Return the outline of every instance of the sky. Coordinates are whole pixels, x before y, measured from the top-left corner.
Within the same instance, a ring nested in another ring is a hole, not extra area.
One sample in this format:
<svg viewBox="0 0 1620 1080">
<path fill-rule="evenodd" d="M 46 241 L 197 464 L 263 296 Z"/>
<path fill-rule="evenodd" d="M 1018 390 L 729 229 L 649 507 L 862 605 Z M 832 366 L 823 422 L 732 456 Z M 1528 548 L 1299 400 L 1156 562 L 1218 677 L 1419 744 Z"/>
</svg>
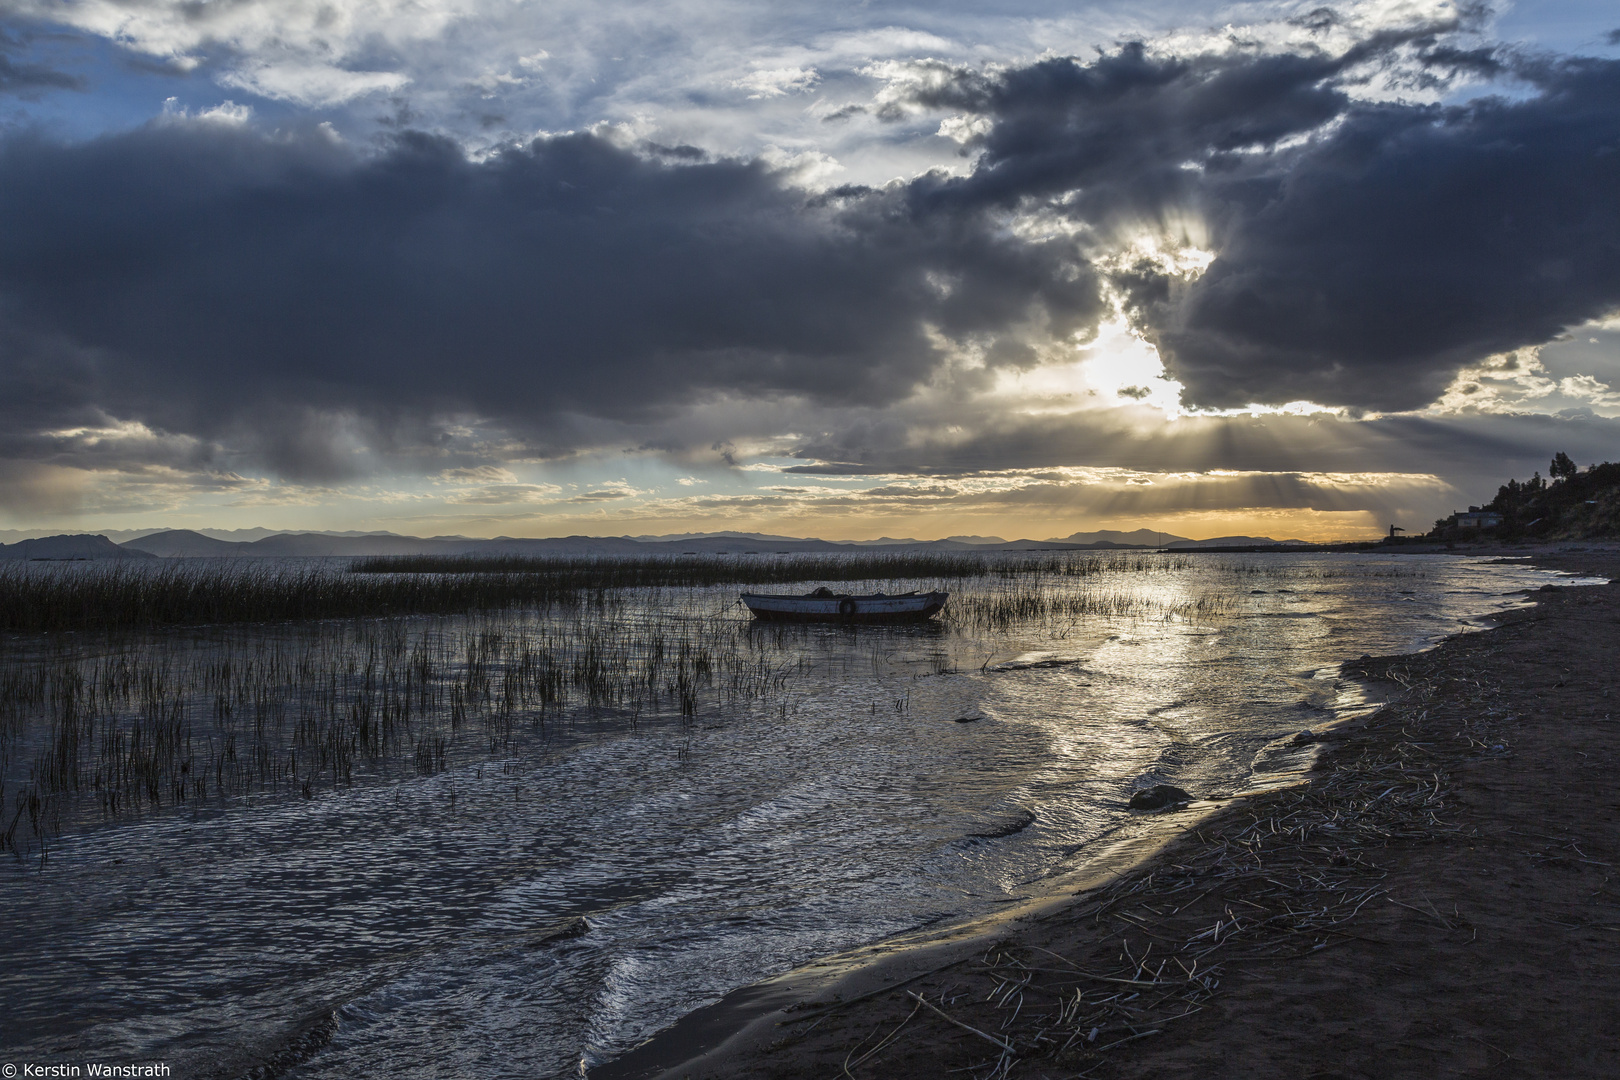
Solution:
<svg viewBox="0 0 1620 1080">
<path fill-rule="evenodd" d="M 416 535 L 641 535 L 730 530 L 839 539 L 973 535 L 1046 538 L 1103 528 L 1331 540 L 1422 528 L 1569 453 L 1581 465 L 1620 459 L 1620 17 L 1609 2 L 1128 3 L 637 0 L 0 0 L 0 537 L 157 528 L 385 530 Z"/>
</svg>

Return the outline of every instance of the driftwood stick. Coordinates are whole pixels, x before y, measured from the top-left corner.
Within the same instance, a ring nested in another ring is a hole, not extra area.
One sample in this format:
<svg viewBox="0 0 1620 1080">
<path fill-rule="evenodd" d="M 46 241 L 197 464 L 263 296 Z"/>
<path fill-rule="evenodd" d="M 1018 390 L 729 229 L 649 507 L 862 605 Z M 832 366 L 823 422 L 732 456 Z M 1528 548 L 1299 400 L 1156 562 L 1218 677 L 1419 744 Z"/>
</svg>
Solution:
<svg viewBox="0 0 1620 1080">
<path fill-rule="evenodd" d="M 920 1006 L 915 1006 L 909 1015 L 879 1043 L 860 1057 L 852 1062 L 847 1054 L 843 1068 L 845 1075 L 852 1077 L 850 1070 L 859 1066 L 889 1045 L 898 1036 L 900 1032 L 914 1017 L 918 1011 Z M 851 1056 L 855 1050 L 850 1051 Z"/>
<path fill-rule="evenodd" d="M 1194 980 L 1188 979 L 1161 979 L 1145 980 L 1114 977 L 1095 974 L 1077 968 L 1063 969 L 1040 966 L 1024 966 L 1019 970 L 1068 976 L 1073 980 L 1089 980 L 1136 987 L 1155 988 L 1163 988 L 1184 985 Z"/>
<path fill-rule="evenodd" d="M 996 1037 L 955 1019 L 914 992 L 907 991 L 908 996 L 913 998 L 951 1024 L 975 1035 L 995 1045 L 1009 1053 L 1017 1053 L 1012 1045 Z"/>
<path fill-rule="evenodd" d="M 778 1027 L 802 1022 L 815 1017 L 824 1017 L 834 1012 L 896 990 L 927 977 L 950 969 L 967 961 L 958 959 L 925 971 L 896 983 L 890 984 L 846 1000 L 831 1003 L 777 1022 Z"/>
<path fill-rule="evenodd" d="M 1161 1033 L 1158 1028 L 1132 1035 L 1100 1047 L 1094 1052 L 1101 1053 L 1120 1045 L 1153 1035 Z"/>
</svg>

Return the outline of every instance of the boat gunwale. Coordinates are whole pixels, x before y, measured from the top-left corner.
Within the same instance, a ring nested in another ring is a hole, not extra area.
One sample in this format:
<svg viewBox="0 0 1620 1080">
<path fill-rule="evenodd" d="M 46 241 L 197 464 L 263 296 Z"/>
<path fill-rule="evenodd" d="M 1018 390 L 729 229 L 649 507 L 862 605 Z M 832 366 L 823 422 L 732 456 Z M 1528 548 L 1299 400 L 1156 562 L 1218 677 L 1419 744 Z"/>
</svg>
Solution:
<svg viewBox="0 0 1620 1080">
<path fill-rule="evenodd" d="M 767 621 L 841 622 L 845 623 L 876 622 L 920 622 L 931 618 L 943 610 L 950 593 L 942 590 L 899 594 L 775 594 L 741 593 L 741 601 L 756 619 Z M 850 610 L 843 610 L 845 604 L 850 604 Z"/>
</svg>

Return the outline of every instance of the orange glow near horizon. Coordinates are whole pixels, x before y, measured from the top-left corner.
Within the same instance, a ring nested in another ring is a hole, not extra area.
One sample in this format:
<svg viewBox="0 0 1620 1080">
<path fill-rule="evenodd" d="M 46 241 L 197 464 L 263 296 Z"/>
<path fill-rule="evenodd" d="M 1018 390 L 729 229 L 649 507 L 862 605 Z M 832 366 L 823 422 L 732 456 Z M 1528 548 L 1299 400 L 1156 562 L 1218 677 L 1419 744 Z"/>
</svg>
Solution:
<svg viewBox="0 0 1620 1080">
<path fill-rule="evenodd" d="M 886 515 L 865 513 L 623 518 L 532 518 L 522 521 L 453 522 L 441 518 L 390 521 L 382 528 L 422 536 L 451 533 L 470 536 L 652 535 L 730 531 L 843 541 L 866 541 L 887 537 L 927 541 L 965 535 L 999 536 L 1006 540 L 1062 538 L 1077 532 L 1148 530 L 1197 540 L 1225 536 L 1264 536 L 1320 542 L 1372 540 L 1386 533 L 1388 526 L 1369 511 L 1324 512 L 1305 509 L 1186 513 L 1102 520 L 1039 513 L 943 512 Z"/>
</svg>

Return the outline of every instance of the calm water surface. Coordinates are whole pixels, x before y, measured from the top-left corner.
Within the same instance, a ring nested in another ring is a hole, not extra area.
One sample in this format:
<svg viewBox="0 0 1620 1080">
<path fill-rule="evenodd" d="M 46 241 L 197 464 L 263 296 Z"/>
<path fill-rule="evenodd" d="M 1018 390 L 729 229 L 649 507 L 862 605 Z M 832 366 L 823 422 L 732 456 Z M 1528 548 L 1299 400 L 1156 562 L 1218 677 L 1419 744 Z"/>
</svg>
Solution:
<svg viewBox="0 0 1620 1080">
<path fill-rule="evenodd" d="M 518 737 L 495 754 L 461 756 L 435 775 L 377 776 L 313 796 L 220 800 L 134 819 L 74 818 L 41 859 L 0 856 L 0 1061 L 165 1060 L 180 1075 L 390 1076 L 577 1076 L 732 988 L 821 956 L 926 924 L 983 913 L 1040 890 L 1043 879 L 1077 866 L 1129 817 L 1123 807 L 1133 788 L 1169 780 L 1202 795 L 1242 788 L 1261 745 L 1327 719 L 1338 697 L 1337 661 L 1425 647 L 1555 577 L 1520 566 L 1459 559 L 1339 556 L 1185 558 L 1165 571 L 1047 584 L 1052 590 L 1104 589 L 1168 607 L 1187 597 L 1217 598 L 1198 618 L 1063 616 L 992 631 L 957 627 L 790 629 L 770 641 L 797 664 L 776 691 L 746 700 L 703 695 L 692 719 L 646 714 L 634 727 L 583 711 Z M 735 589 L 647 599 L 688 612 L 728 611 Z M 1016 587 L 987 579 L 949 585 L 961 595 Z"/>
</svg>

